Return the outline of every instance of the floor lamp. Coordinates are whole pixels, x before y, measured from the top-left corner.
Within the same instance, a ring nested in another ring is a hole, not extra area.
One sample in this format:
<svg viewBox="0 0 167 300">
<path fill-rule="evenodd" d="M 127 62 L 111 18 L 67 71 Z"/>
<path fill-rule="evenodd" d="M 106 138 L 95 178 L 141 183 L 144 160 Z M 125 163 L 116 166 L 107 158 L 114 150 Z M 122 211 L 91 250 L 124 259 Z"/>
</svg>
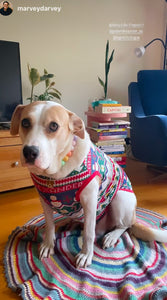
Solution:
<svg viewBox="0 0 167 300">
<path fill-rule="evenodd" d="M 163 67 L 164 71 L 166 69 L 167 65 L 166 57 L 167 53 L 166 54 L 167 50 L 167 24 L 166 27 L 166 31 L 165 42 L 160 38 L 156 38 L 152 40 L 144 46 L 138 47 L 140 48 L 135 48 L 135 50 L 134 51 L 136 56 L 139 57 L 143 56 L 147 47 L 156 41 L 160 41 L 164 48 L 164 52 Z M 167 0 L 164 1 L 167 2 Z"/>
<path fill-rule="evenodd" d="M 166 34 L 166 39 L 165 43 L 162 39 L 158 38 L 156 38 L 152 40 L 147 44 L 144 46 L 138 47 L 140 48 L 135 48 L 135 54 L 138 58 L 139 57 L 143 56 L 145 52 L 147 47 L 151 44 L 156 41 L 160 41 L 162 44 L 164 48 L 164 52 L 163 67 L 164 71 L 166 68 L 166 59 L 167 43 L 167 32 Z"/>
</svg>

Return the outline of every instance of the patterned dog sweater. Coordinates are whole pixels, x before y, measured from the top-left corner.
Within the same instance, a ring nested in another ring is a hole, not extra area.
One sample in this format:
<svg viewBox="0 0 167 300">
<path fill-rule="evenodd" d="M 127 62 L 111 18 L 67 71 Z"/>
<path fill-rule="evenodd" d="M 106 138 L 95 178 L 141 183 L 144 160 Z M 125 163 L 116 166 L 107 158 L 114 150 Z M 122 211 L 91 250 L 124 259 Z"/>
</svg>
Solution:
<svg viewBox="0 0 167 300">
<path fill-rule="evenodd" d="M 88 154 L 85 158 L 79 169 L 72 171 L 68 176 L 64 178 L 59 180 L 55 180 L 51 179 L 31 173 L 31 176 L 35 186 L 40 195 L 45 202 L 52 207 L 52 209 L 56 211 L 61 214 L 68 216 L 78 216 L 81 220 L 83 217 L 83 210 L 80 201 L 80 194 L 81 192 L 95 176 L 99 176 L 101 180 L 98 197 L 97 208 L 97 220 L 101 218 L 104 214 L 107 207 L 114 197 L 119 190 L 125 190 L 123 191 L 133 192 L 131 184 L 128 178 L 123 169 L 108 156 L 95 146 L 92 143 Z"/>
</svg>

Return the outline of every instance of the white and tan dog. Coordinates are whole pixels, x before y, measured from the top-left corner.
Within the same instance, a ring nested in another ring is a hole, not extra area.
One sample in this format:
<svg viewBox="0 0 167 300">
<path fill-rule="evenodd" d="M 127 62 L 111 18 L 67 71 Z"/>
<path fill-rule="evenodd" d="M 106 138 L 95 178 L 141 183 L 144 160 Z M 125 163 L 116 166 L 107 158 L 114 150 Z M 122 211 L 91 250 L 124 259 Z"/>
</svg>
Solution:
<svg viewBox="0 0 167 300">
<path fill-rule="evenodd" d="M 11 127 L 11 134 L 15 135 L 19 133 L 23 144 L 21 155 L 21 160 L 23 165 L 28 167 L 35 185 L 39 193 L 45 216 L 46 224 L 46 231 L 45 238 L 41 245 L 39 257 L 42 259 L 54 253 L 54 248 L 55 230 L 53 218 L 53 209 L 72 218 L 78 218 L 84 221 L 83 240 L 83 244 L 81 252 L 76 256 L 76 268 L 86 267 L 91 264 L 93 255 L 95 232 L 96 228 L 106 233 L 103 239 L 103 248 L 113 247 L 117 241 L 126 229 L 131 228 L 133 234 L 137 237 L 149 241 L 155 240 L 161 242 L 167 242 L 167 235 L 166 231 L 158 230 L 151 228 L 149 229 L 136 223 L 136 198 L 133 192 L 129 181 L 123 170 L 92 144 L 86 131 L 83 122 L 78 116 L 64 108 L 62 105 L 51 102 L 35 102 L 28 105 L 20 105 L 16 108 L 12 118 Z"/>
</svg>

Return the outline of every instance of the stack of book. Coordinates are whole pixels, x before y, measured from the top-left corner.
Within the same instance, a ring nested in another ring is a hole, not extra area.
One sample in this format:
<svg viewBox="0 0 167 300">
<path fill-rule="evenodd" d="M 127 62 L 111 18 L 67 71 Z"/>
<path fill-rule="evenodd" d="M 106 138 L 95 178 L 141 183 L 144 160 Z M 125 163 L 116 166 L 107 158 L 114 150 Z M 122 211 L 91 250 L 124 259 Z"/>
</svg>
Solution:
<svg viewBox="0 0 167 300">
<path fill-rule="evenodd" d="M 127 116 L 127 113 L 131 113 L 131 106 L 124 106 L 118 103 L 103 103 L 103 102 L 96 105 L 92 113 L 88 111 L 87 115 L 88 117 L 88 125 L 87 130 L 89 134 L 92 141 L 103 151 L 108 155 L 122 167 L 126 167 L 126 158 L 125 141 L 126 136 L 127 138 L 128 131 L 127 131 L 130 124 L 128 121 L 120 119 L 115 119 L 121 114 Z M 111 116 L 110 122 L 109 120 L 109 116 Z M 107 120 L 105 123 L 105 119 Z"/>
<path fill-rule="evenodd" d="M 131 111 L 131 106 L 124 106 L 120 104 L 109 104 L 105 103 L 103 104 L 99 104 L 99 105 L 95 107 L 95 112 L 98 113 L 111 113 L 109 114 L 116 113 L 130 113 Z"/>
</svg>

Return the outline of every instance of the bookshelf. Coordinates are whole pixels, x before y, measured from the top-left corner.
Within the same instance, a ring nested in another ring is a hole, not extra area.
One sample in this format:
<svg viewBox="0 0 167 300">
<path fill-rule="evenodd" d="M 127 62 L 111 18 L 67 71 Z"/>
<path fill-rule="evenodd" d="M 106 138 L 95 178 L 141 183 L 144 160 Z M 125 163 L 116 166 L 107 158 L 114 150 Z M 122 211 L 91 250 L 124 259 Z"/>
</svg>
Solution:
<svg viewBox="0 0 167 300">
<path fill-rule="evenodd" d="M 87 120 L 87 130 L 93 143 L 97 146 L 108 155 L 122 167 L 125 168 L 126 166 L 126 159 L 125 140 L 127 136 L 128 132 L 129 123 L 126 119 L 127 115 L 130 111 L 130 107 L 120 106 L 122 107 L 122 112 L 120 108 L 114 112 L 110 113 L 111 109 L 107 113 L 101 112 L 99 108 L 95 110 L 91 109 L 86 112 Z"/>
</svg>

